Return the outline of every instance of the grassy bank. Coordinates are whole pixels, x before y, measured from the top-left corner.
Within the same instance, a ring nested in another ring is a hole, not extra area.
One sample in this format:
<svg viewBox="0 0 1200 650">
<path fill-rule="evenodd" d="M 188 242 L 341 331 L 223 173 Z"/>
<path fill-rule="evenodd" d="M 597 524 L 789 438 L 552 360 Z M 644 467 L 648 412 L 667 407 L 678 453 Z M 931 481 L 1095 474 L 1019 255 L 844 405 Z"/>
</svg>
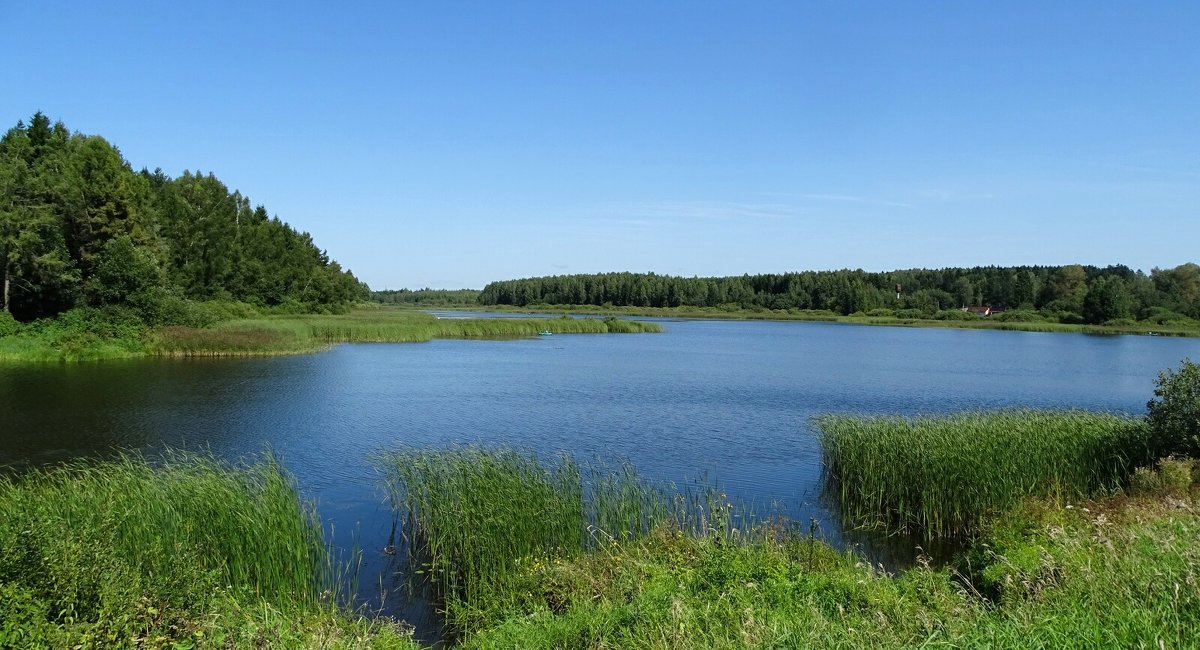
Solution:
<svg viewBox="0 0 1200 650">
<path fill-rule="evenodd" d="M 926 327 L 1058 333 L 1078 333 L 1119 335 L 1200 336 L 1200 325 L 1190 321 L 1159 323 L 1147 321 L 1125 321 L 1099 325 L 1057 322 L 1039 319 L 1031 320 L 1011 320 L 1004 318 L 965 318 L 962 312 L 953 311 L 927 317 L 900 317 L 893 315 L 875 316 L 861 313 L 842 315 L 827 310 L 769 309 L 764 308 L 748 309 L 734 306 L 712 307 L 606 307 L 590 305 L 530 305 L 525 307 L 495 306 L 469 308 L 474 311 L 482 310 L 515 313 L 567 313 L 606 316 L 629 316 L 688 319 L 765 320 L 838 323 L 864 325 L 911 327 Z"/>
<path fill-rule="evenodd" d="M 893 577 L 825 545 L 796 537 L 736 545 L 664 531 L 639 541 L 618 543 L 578 558 L 528 567 L 518 578 L 524 581 L 521 602 L 461 644 L 465 648 L 907 648 L 1022 648 L 1193 647 L 1200 634 L 1200 594 L 1194 577 L 1200 566 L 1200 510 L 1193 492 L 1075 503 L 1073 508 L 1036 500 L 1006 514 L 1007 527 L 979 543 L 972 563 L 940 568 L 918 567 Z"/>
<path fill-rule="evenodd" d="M 730 529 L 729 507 L 720 493 L 703 488 L 684 494 L 669 493 L 640 479 L 628 465 L 614 466 L 596 463 L 583 466 L 566 456 L 543 462 L 531 454 L 507 448 L 493 449 L 467 447 L 444 450 L 416 450 L 388 455 L 384 458 L 393 504 L 410 543 L 411 558 L 431 580 L 442 601 L 448 627 L 457 634 L 470 634 L 497 615 L 517 605 L 524 584 L 515 578 L 527 567 L 580 556 L 616 540 L 636 540 L 664 525 L 702 535 L 725 535 Z"/>
<path fill-rule="evenodd" d="M 948 566 L 919 565 L 894 576 L 773 521 L 761 527 L 735 516 L 719 493 L 679 494 L 647 484 L 625 466 L 583 466 L 565 457 L 547 461 L 513 450 L 466 449 L 398 453 L 387 457 L 392 492 L 419 560 L 443 586 L 447 612 L 462 648 L 847 648 L 974 647 L 1005 648 L 1192 647 L 1200 629 L 1200 490 L 1193 461 L 1173 460 L 1136 472 L 1128 490 L 1095 500 L 1025 499 L 987 519 L 974 546 Z M 414 648 L 407 634 L 383 621 L 368 621 L 338 610 L 326 593 L 331 575 L 316 519 L 297 497 L 291 482 L 271 461 L 235 468 L 205 458 L 177 457 L 155 468 L 136 458 L 68 466 L 0 480 L 0 647 L 343 648 Z"/>
<path fill-rule="evenodd" d="M 97 312 L 81 317 L 69 316 L 40 324 L 23 326 L 8 335 L 0 335 L 0 362 L 43 362 L 80 361 L 149 356 L 259 356 L 307 353 L 325 349 L 334 344 L 349 342 L 423 342 L 438 338 L 459 338 L 498 339 L 534 336 L 543 331 L 559 334 L 582 333 L 634 333 L 662 331 L 658 324 L 612 318 L 480 319 L 440 319 L 411 309 L 367 307 L 340 314 L 307 314 L 245 315 L 202 326 L 169 326 L 153 329 L 132 321 L 114 321 Z"/>
<path fill-rule="evenodd" d="M 775 524 L 734 531 L 749 522 L 730 522 L 728 506 L 694 501 L 681 526 L 676 505 L 688 498 L 651 488 L 627 472 L 609 483 L 618 490 L 590 497 L 586 471 L 569 459 L 546 462 L 508 450 L 467 449 L 392 456 L 393 486 L 420 562 L 446 586 L 444 605 L 462 648 L 733 648 L 986 647 L 1033 648 L 1188 647 L 1200 631 L 1200 512 L 1190 461 L 1167 461 L 1167 472 L 1142 470 L 1131 497 L 1121 492 L 1097 500 L 1023 499 L 983 520 L 979 539 L 957 560 L 942 568 L 923 564 L 894 576 L 863 563 L 858 557 Z M 610 524 L 612 535 L 596 522 L 596 505 L 623 493 L 606 508 L 626 513 Z M 715 525 L 698 526 L 702 513 Z"/>
<path fill-rule="evenodd" d="M 208 458 L 178 456 L 157 467 L 133 456 L 102 463 L 81 463 L 0 479 L 0 613 L 0 647 L 41 648 L 92 647 L 251 647 L 256 646 L 413 647 L 404 633 L 343 614 L 332 602 L 333 572 L 314 513 L 300 501 L 289 478 L 271 461 L 233 468 Z"/>
<path fill-rule="evenodd" d="M 928 535 L 969 535 L 979 531 L 990 517 L 1027 497 L 1052 495 L 1073 501 L 1122 486 L 1136 466 L 1149 460 L 1149 435 L 1143 421 L 1087 412 L 1007 411 L 920 418 L 828 416 L 817 419 L 831 489 L 844 517 L 852 524 L 918 532 Z"/>
</svg>

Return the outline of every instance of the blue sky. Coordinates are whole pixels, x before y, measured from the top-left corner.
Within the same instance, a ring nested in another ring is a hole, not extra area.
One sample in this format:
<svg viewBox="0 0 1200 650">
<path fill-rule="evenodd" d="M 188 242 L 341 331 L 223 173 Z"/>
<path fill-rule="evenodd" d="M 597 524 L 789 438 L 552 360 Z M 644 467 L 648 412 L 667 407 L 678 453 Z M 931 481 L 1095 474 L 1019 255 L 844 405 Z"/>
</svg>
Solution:
<svg viewBox="0 0 1200 650">
<path fill-rule="evenodd" d="M 301 230 L 375 288 L 479 287 L 491 280 L 536 275 L 631 270 L 695 276 L 817 269 L 1086 263 L 1170 267 L 1200 257 L 1200 2 L 421 2 L 293 2 L 4 2 L 0 11 L 0 125 L 11 126 L 40 109 L 78 131 L 108 137 L 135 167 L 211 172 Z"/>
</svg>

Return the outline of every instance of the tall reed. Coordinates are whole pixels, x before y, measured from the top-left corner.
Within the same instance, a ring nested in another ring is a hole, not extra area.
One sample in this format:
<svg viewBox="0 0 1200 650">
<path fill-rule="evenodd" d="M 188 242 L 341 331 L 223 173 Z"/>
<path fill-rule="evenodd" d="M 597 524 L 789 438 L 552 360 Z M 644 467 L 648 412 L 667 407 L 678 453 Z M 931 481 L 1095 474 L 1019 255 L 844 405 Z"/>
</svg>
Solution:
<svg viewBox="0 0 1200 650">
<path fill-rule="evenodd" d="M 223 589 L 258 596 L 277 604 L 313 604 L 331 576 L 320 525 L 313 511 L 299 499 L 292 481 L 273 460 L 234 468 L 206 456 L 174 455 L 157 467 L 134 455 L 103 462 L 78 462 L 52 469 L 32 470 L 20 476 L 0 478 L 0 582 L 20 586 L 45 602 L 60 622 L 95 621 L 131 610 L 141 599 L 185 609 Z"/>
<path fill-rule="evenodd" d="M 1119 487 L 1137 465 L 1147 460 L 1147 436 L 1142 421 L 1112 415 L 1075 411 L 1043 411 L 1019 410 L 915 418 L 832 415 L 817 418 L 829 481 L 828 486 L 849 523 L 918 532 L 930 537 L 977 533 L 988 514 L 1011 506 L 1025 497 L 1057 495 L 1070 499 L 1084 498 L 1096 492 Z"/>
<path fill-rule="evenodd" d="M 740 523 L 723 493 L 704 487 L 679 493 L 641 479 L 628 463 L 614 466 L 596 461 L 582 465 L 566 455 L 543 461 L 532 453 L 512 449 L 470 446 L 439 450 L 407 450 L 384 456 L 392 502 L 409 544 L 410 561 L 428 575 L 444 607 L 447 623 L 454 632 L 468 632 L 496 611 L 519 601 L 521 595 L 517 577 L 528 565 L 560 561 L 613 542 L 640 538 L 663 524 L 697 534 L 727 537 Z"/>
<path fill-rule="evenodd" d="M 424 312 L 396 309 L 363 309 L 340 315 L 296 315 L 226 321 L 209 328 L 169 327 L 159 330 L 155 336 L 155 350 L 162 356 L 244 356 L 280 354 L 314 351 L 336 343 L 355 342 L 425 342 L 436 338 L 495 339 L 530 337 L 546 331 L 553 333 L 627 333 L 660 332 L 662 327 L 655 323 L 620 320 L 613 318 L 563 318 L 529 319 L 524 318 L 438 319 Z"/>
</svg>

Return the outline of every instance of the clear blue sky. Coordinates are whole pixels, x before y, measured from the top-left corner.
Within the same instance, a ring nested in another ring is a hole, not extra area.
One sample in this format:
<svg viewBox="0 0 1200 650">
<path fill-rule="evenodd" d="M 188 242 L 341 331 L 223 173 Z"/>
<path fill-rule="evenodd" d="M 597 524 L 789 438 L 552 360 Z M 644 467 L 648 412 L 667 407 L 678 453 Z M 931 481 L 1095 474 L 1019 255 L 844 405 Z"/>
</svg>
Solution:
<svg viewBox="0 0 1200 650">
<path fill-rule="evenodd" d="M 0 15 L 0 125 L 9 126 L 39 110 L 81 132 L 106 136 L 136 168 L 210 171 L 301 230 L 375 288 L 480 287 L 490 280 L 549 274 L 630 270 L 695 276 L 815 269 L 1086 263 L 1168 267 L 1200 258 L 1200 3 L 1194 2 L 377 2 L 292 2 L 2 2 Z"/>
</svg>

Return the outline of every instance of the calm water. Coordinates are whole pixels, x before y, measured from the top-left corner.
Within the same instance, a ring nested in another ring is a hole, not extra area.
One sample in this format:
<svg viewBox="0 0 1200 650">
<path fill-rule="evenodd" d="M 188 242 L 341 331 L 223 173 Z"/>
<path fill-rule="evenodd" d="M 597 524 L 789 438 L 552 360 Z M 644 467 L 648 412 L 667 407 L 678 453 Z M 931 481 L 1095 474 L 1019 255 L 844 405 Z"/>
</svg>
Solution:
<svg viewBox="0 0 1200 650">
<path fill-rule="evenodd" d="M 1086 409 L 1140 413 L 1151 394 L 1156 373 L 1188 356 L 1200 358 L 1200 340 L 852 326 L 811 323 L 671 321 L 661 335 L 564 335 L 512 341 L 438 341 L 422 344 L 342 345 L 327 353 L 283 358 L 223 360 L 152 360 L 28 368 L 0 368 L 0 464 L 21 465 L 103 453 L 118 448 L 158 449 L 166 446 L 208 450 L 233 459 L 273 449 L 297 477 L 304 494 L 316 500 L 339 545 L 361 545 L 367 557 L 360 578 L 360 594 L 376 597 L 396 589 L 395 569 L 381 553 L 392 523 L 370 455 L 399 446 L 441 446 L 463 442 L 506 443 L 541 451 L 630 458 L 643 474 L 676 482 L 706 475 L 730 492 L 762 504 L 780 500 L 802 521 L 817 517 L 828 540 L 845 542 L 819 498 L 820 450 L 808 420 L 825 412 L 916 414 L 1019 406 Z M 384 603 L 390 612 L 416 619 L 424 611 L 390 595 Z"/>
</svg>

